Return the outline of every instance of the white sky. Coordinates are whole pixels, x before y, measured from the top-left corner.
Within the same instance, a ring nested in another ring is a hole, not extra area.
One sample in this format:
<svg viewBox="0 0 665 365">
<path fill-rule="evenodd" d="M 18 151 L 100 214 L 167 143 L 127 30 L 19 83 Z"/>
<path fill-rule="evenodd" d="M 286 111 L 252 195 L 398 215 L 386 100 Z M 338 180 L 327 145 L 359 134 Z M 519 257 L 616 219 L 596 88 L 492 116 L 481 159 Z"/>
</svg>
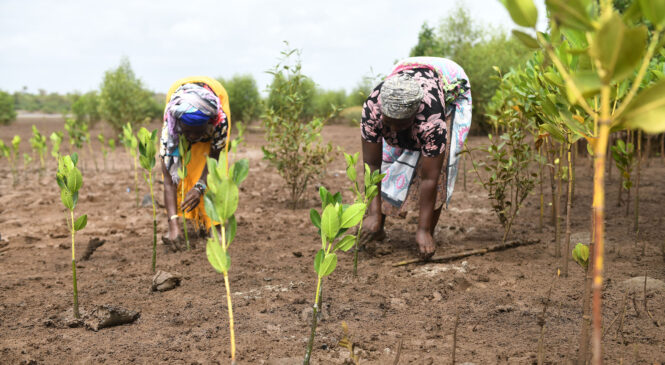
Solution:
<svg viewBox="0 0 665 365">
<path fill-rule="evenodd" d="M 235 1 L 188 0 L 184 1 L 110 0 L 0 0 L 0 90 L 14 92 L 27 85 L 29 91 L 84 92 L 98 88 L 105 71 L 118 65 L 123 56 L 128 56 L 135 74 L 153 91 L 165 92 L 173 81 L 181 77 L 199 75 L 230 77 L 238 73 L 252 73 L 262 91 L 272 78 L 264 72 L 274 66 L 284 46 L 282 40 L 288 40 L 291 46 L 302 50 L 303 72 L 325 89 L 351 89 L 372 70 L 376 73 L 387 73 L 395 60 L 405 57 L 417 41 L 417 35 L 424 21 L 434 26 L 459 4 L 463 4 L 478 22 L 502 26 L 507 30 L 515 28 L 507 12 L 497 0 L 420 1 L 376 0 L 342 0 L 332 1 L 300 0 L 267 1 L 255 0 Z M 539 8 L 539 29 L 544 28 L 544 0 L 536 0 Z"/>
</svg>

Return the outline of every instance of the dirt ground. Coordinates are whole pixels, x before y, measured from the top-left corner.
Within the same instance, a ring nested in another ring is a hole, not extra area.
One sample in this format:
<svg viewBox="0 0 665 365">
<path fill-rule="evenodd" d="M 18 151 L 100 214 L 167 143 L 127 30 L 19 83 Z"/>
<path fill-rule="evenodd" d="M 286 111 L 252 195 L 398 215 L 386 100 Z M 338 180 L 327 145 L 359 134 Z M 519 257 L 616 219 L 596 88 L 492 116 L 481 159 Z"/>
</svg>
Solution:
<svg viewBox="0 0 665 365">
<path fill-rule="evenodd" d="M 88 226 L 77 234 L 77 257 L 82 254 L 88 241 L 95 237 L 107 240 L 89 259 L 78 263 L 79 302 L 84 311 L 106 303 L 141 312 L 139 320 L 131 324 L 94 331 L 58 326 L 56 320 L 72 309 L 71 241 L 54 176 L 54 161 L 49 159 L 48 173 L 40 178 L 35 168 L 21 174 L 19 186 L 13 187 L 8 161 L 0 159 L 0 364 L 125 363 L 228 364 L 230 355 L 227 311 L 223 277 L 208 264 L 202 239 L 191 252 L 169 253 L 158 243 L 157 269 L 183 274 L 182 286 L 168 292 L 151 292 L 152 208 L 135 208 L 133 173 L 129 158 L 120 146 L 104 170 L 100 152 L 95 156 L 101 172 L 96 172 L 87 150 L 83 151 L 82 169 L 84 181 L 76 214 L 88 213 Z M 350 354 L 337 343 L 343 338 L 342 321 L 348 323 L 349 333 L 363 364 L 392 364 L 401 342 L 400 364 L 441 364 L 450 362 L 455 320 L 458 315 L 456 358 L 458 362 L 524 364 L 535 363 L 541 329 L 539 321 L 550 286 L 554 283 L 545 320 L 544 349 L 547 363 L 571 363 L 576 357 L 582 312 L 583 271 L 571 260 L 569 278 L 556 278 L 552 227 L 538 232 L 538 196 L 533 193 L 516 223 L 514 239 L 541 239 L 537 244 L 447 263 L 391 267 L 394 262 L 417 257 L 415 215 L 403 220 L 387 220 L 388 240 L 360 253 L 358 280 L 352 277 L 352 254 L 341 254 L 337 270 L 323 282 L 324 309 L 316 337 L 313 364 L 344 364 Z M 261 159 L 262 133 L 252 132 L 237 156 L 250 158 L 250 175 L 241 188 L 238 232 L 232 251 L 231 283 L 239 364 L 299 364 L 304 355 L 316 282 L 312 261 L 321 242 L 309 220 L 309 208 L 320 208 L 316 181 L 308 188 L 303 209 L 286 209 L 286 190 L 277 172 Z M 665 281 L 665 263 L 660 249 L 664 242 L 665 165 L 655 157 L 641 175 L 640 238 L 637 244 L 631 231 L 632 214 L 625 217 L 625 206 L 617 207 L 618 183 L 616 169 L 607 185 L 607 252 L 603 315 L 607 332 L 603 339 L 606 364 L 665 363 L 665 291 L 648 292 L 648 309 L 661 327 L 654 325 L 644 310 L 642 289 L 625 297 L 620 282 L 643 274 Z M 467 174 L 466 190 L 461 173 L 451 205 L 442 215 L 436 231 L 437 255 L 483 247 L 500 242 L 502 230 L 481 187 Z M 588 160 L 579 159 L 572 224 L 575 242 L 588 242 L 591 195 L 591 168 Z M 23 136 L 22 150 L 26 152 L 32 123 L 44 133 L 62 129 L 62 119 L 31 117 L 0 128 L 0 137 L 7 142 L 15 133 Z M 358 151 L 361 143 L 356 127 L 328 126 L 323 137 L 347 151 Z M 347 190 L 343 158 L 339 152 L 322 181 L 332 191 Z M 159 210 L 159 236 L 166 232 L 166 214 Z M 140 198 L 148 192 L 147 184 L 139 177 Z M 471 146 L 479 146 L 486 139 L 472 136 Z M 157 184 L 157 200 L 163 202 L 162 185 Z M 92 132 L 111 134 L 110 130 L 96 128 Z M 625 308 L 625 316 L 609 325 Z"/>
</svg>

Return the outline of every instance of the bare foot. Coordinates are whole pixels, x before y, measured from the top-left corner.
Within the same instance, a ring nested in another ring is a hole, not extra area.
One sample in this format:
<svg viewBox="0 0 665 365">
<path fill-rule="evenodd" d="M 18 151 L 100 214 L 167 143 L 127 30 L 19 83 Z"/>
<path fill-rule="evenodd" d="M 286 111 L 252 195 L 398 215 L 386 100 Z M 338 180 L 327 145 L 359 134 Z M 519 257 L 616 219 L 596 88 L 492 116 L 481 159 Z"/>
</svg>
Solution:
<svg viewBox="0 0 665 365">
<path fill-rule="evenodd" d="M 433 256 L 435 252 L 436 248 L 433 237 L 432 237 L 431 233 L 426 230 L 421 230 L 419 229 L 416 233 L 416 241 L 419 247 L 420 256 L 423 260 L 427 260 Z"/>
</svg>

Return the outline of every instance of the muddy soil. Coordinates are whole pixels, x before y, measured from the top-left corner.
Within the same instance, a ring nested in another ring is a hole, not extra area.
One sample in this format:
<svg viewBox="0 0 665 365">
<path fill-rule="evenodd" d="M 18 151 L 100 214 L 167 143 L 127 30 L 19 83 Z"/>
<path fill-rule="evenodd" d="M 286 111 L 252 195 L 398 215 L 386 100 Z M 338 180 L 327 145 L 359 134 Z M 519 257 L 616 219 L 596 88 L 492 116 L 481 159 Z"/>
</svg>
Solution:
<svg viewBox="0 0 665 365">
<path fill-rule="evenodd" d="M 88 226 L 76 235 L 78 256 L 93 237 L 107 240 L 89 259 L 78 264 L 79 301 L 83 310 L 109 304 L 140 312 L 140 318 L 132 324 L 93 331 L 52 325 L 72 307 L 71 239 L 54 179 L 54 162 L 49 159 L 48 172 L 41 178 L 34 166 L 22 173 L 19 185 L 13 188 L 8 162 L 0 161 L 0 364 L 122 363 L 227 364 L 230 355 L 227 311 L 223 277 L 208 264 L 202 238 L 191 252 L 171 253 L 159 242 L 156 268 L 182 274 L 181 286 L 166 292 L 151 291 L 152 208 L 136 206 L 132 166 L 120 146 L 104 170 L 100 152 L 95 157 L 100 170 L 96 171 L 87 149 L 82 152 L 84 181 L 76 214 L 88 213 Z M 583 271 L 571 260 L 569 277 L 554 280 L 559 262 L 554 256 L 553 230 L 548 223 L 540 233 L 538 196 L 530 196 L 516 223 L 513 239 L 540 239 L 542 243 L 447 263 L 391 267 L 396 262 L 416 257 L 415 232 L 417 215 L 409 215 L 406 220 L 388 219 L 388 239 L 360 253 L 358 279 L 352 277 L 352 254 L 341 254 L 337 270 L 323 282 L 323 313 L 316 337 L 313 364 L 344 364 L 350 356 L 338 343 L 343 336 L 342 321 L 346 322 L 362 364 L 392 364 L 401 340 L 400 364 L 441 364 L 450 362 L 455 318 L 459 315 L 456 356 L 457 362 L 527 364 L 536 362 L 540 318 L 550 285 L 554 282 L 545 322 L 544 350 L 547 363 L 570 363 L 576 358 L 582 311 Z M 237 157 L 250 158 L 250 175 L 241 188 L 238 231 L 232 254 L 231 281 L 239 364 L 299 364 L 304 354 L 316 282 L 312 261 L 321 242 L 309 220 L 309 208 L 320 208 L 317 190 L 319 183 L 334 191 L 347 190 L 343 157 L 338 153 L 322 180 L 310 184 L 301 209 L 287 209 L 287 191 L 276 171 L 261 159 L 262 133 L 250 132 Z M 616 205 L 619 184 L 615 168 L 607 186 L 607 252 L 603 318 L 606 328 L 624 310 L 623 280 L 644 275 L 665 281 L 665 263 L 660 249 L 664 243 L 665 165 L 657 158 L 642 173 L 640 192 L 640 236 L 637 242 L 632 231 L 632 216 Z M 649 311 L 661 327 L 655 326 L 644 311 L 644 293 L 639 289 L 628 295 L 622 327 L 618 319 L 603 337 L 606 363 L 665 363 L 665 292 L 654 289 L 647 293 Z M 462 174 L 449 209 L 443 213 L 436 231 L 437 254 L 445 254 L 497 244 L 503 232 L 484 192 L 469 172 L 465 188 Z M 591 190 L 591 164 L 581 157 L 578 161 L 572 224 L 575 243 L 589 241 Z M 63 129 L 62 119 L 26 118 L 0 130 L 0 137 L 7 142 L 15 133 L 23 136 L 22 152 L 30 150 L 27 142 L 33 122 L 45 133 Z M 347 151 L 359 151 L 361 141 L 356 127 L 328 126 L 323 137 Z M 166 213 L 159 210 L 159 235 L 166 232 Z M 140 199 L 149 189 L 139 176 Z M 480 146 L 486 139 L 472 136 L 471 146 Z M 98 126 L 92 132 L 111 136 L 111 131 Z M 161 184 L 157 184 L 158 201 L 163 201 Z M 96 140 L 92 149 L 100 151 Z"/>
</svg>

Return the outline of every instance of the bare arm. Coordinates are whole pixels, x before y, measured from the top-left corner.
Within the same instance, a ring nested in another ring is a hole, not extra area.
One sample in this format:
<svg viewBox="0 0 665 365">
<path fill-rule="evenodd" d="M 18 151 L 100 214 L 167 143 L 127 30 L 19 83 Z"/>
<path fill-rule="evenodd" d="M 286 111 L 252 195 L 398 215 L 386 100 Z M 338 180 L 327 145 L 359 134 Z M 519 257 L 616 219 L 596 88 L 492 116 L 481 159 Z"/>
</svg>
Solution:
<svg viewBox="0 0 665 365">
<path fill-rule="evenodd" d="M 371 171 L 380 170 L 382 161 L 382 143 L 373 143 L 362 140 L 363 161 L 369 165 Z M 378 188 L 379 194 L 374 198 L 370 204 L 368 215 L 369 223 L 368 229 L 372 232 L 379 230 L 383 227 L 383 218 L 381 208 L 381 184 L 379 181 Z M 375 228 L 372 223 L 379 224 Z"/>
<path fill-rule="evenodd" d="M 419 220 L 418 229 L 427 232 L 431 232 L 436 201 L 438 179 L 440 175 L 444 158 L 444 153 L 434 157 L 430 157 L 422 156 L 421 169 L 420 202 Z"/>
</svg>

